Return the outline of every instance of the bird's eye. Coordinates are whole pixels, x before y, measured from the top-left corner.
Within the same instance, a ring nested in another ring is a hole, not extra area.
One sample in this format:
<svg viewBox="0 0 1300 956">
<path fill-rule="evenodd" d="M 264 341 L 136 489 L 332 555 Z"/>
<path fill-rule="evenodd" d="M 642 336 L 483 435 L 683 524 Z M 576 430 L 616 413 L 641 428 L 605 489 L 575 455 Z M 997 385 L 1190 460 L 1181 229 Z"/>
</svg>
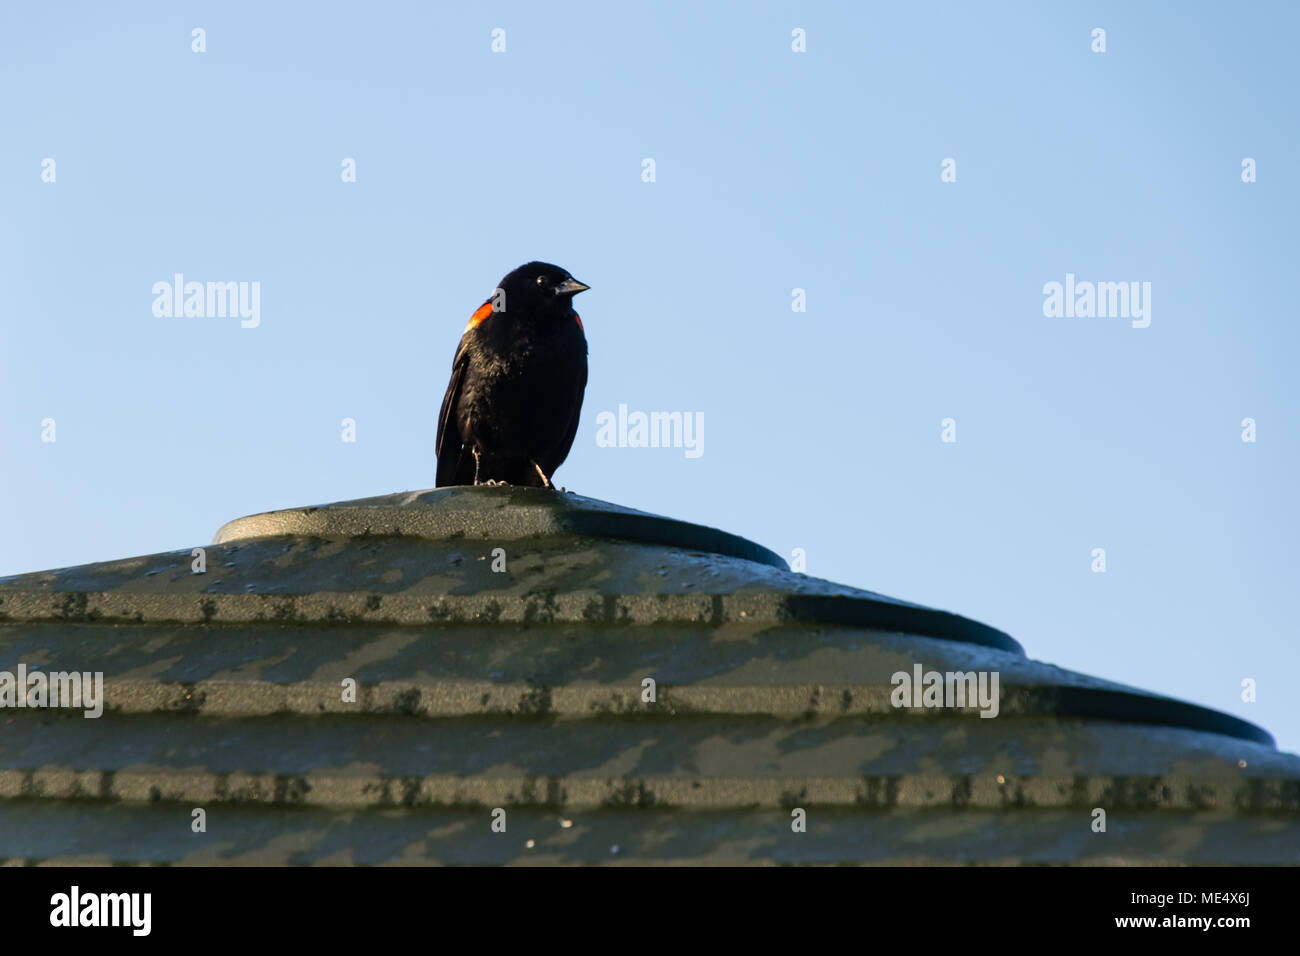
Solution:
<svg viewBox="0 0 1300 956">
<path fill-rule="evenodd" d="M 544 275 L 539 275 L 537 278 L 537 283 L 539 286 L 543 286 L 547 285 L 547 277 Z"/>
</svg>

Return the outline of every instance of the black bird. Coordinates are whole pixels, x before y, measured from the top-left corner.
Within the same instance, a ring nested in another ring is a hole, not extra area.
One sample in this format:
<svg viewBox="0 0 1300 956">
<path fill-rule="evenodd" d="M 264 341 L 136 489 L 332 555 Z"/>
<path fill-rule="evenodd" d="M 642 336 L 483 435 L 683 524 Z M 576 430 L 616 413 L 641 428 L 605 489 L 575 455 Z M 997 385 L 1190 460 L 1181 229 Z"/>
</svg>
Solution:
<svg viewBox="0 0 1300 956">
<path fill-rule="evenodd" d="M 471 316 L 455 355 L 451 378 L 440 410 L 436 444 L 437 463 L 436 486 L 499 483 L 553 488 L 551 478 L 568 454 L 574 440 L 587 379 L 587 345 L 582 323 L 572 306 L 573 296 L 589 288 L 558 266 L 534 260 L 514 270 L 503 278 L 496 292 Z"/>
</svg>

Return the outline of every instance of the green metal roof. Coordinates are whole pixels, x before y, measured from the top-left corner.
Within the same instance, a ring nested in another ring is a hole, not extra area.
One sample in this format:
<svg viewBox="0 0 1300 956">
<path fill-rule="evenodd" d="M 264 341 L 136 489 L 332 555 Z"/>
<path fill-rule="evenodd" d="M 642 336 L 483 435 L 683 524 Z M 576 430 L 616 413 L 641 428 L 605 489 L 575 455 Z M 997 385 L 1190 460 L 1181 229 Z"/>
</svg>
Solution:
<svg viewBox="0 0 1300 956">
<path fill-rule="evenodd" d="M 49 708 L 0 710 L 0 858 L 32 862 L 336 863 L 511 862 L 1134 862 L 1277 863 L 1300 861 L 1300 758 L 1277 752 L 1267 732 L 1228 715 L 1030 660 L 1007 634 L 955 615 L 793 573 L 772 552 L 734 535 L 545 489 L 482 487 L 440 489 L 253 516 L 226 524 L 206 551 L 207 573 L 191 574 L 191 549 L 0 579 L 0 669 L 103 671 L 106 705 L 101 719 Z M 1000 673 L 1000 715 L 982 719 L 975 709 L 894 709 L 890 676 L 919 664 L 926 670 Z M 791 832 L 791 809 L 807 811 L 807 833 Z M 206 809 L 207 832 L 190 831 L 192 808 Z M 1107 810 L 1107 832 L 1091 832 L 1095 807 Z M 507 811 L 506 833 L 491 830 L 493 808 Z M 355 704 L 340 694 L 345 677 L 359 684 Z M 642 702 L 643 679 L 657 682 L 657 701 Z M 495 548 L 503 549 L 507 570 L 493 571 Z"/>
</svg>

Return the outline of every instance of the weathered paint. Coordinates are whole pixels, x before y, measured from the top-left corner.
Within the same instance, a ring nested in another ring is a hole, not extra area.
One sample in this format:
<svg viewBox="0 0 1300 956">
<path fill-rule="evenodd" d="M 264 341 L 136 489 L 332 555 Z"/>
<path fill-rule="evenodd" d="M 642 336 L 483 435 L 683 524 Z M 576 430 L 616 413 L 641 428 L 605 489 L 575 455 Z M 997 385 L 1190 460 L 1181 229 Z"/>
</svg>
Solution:
<svg viewBox="0 0 1300 956">
<path fill-rule="evenodd" d="M 254 516 L 226 524 L 207 550 L 207 574 L 191 574 L 189 550 L 0 579 L 0 666 L 104 672 L 105 716 L 36 709 L 0 710 L 0 857 L 17 862 L 344 863 L 499 862 L 1300 863 L 1300 758 L 1278 752 L 1266 732 L 1232 716 L 1033 661 L 1005 634 L 965 618 L 789 572 L 774 554 L 735 536 L 544 489 L 450 488 Z M 917 665 L 940 671 L 998 670 L 1002 683 L 998 718 L 982 719 L 977 710 L 898 710 L 890 705 L 891 675 Z M 190 809 L 208 810 L 208 832 L 190 832 Z M 507 809 L 508 833 L 490 831 L 491 808 Z M 791 832 L 790 809 L 808 811 L 808 833 Z M 1108 833 L 1090 831 L 1092 808 L 1107 809 Z M 342 701 L 343 678 L 358 682 L 356 703 Z M 507 571 L 492 571 L 495 548 L 504 549 Z M 656 701 L 642 700 L 644 679 L 656 681 Z"/>
</svg>

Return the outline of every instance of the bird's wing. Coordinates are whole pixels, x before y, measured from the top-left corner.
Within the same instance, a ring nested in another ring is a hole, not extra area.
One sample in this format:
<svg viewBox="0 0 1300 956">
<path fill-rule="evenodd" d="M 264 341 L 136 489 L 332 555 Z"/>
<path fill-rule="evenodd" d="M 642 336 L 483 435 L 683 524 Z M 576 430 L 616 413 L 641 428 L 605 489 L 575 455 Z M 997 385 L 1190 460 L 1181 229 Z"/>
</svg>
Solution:
<svg viewBox="0 0 1300 956">
<path fill-rule="evenodd" d="M 452 375 L 441 405 L 436 441 L 437 464 L 435 486 L 442 487 L 455 484 L 457 467 L 462 449 L 461 438 L 456 420 L 457 408 L 461 385 L 468 359 L 467 351 L 462 343 L 455 356 Z"/>
<path fill-rule="evenodd" d="M 563 441 L 557 448 L 556 462 L 550 471 L 554 472 L 567 457 L 574 441 L 579 422 L 582 403 L 588 376 L 587 364 L 584 360 L 582 367 L 581 380 L 577 395 L 577 401 Z"/>
</svg>

